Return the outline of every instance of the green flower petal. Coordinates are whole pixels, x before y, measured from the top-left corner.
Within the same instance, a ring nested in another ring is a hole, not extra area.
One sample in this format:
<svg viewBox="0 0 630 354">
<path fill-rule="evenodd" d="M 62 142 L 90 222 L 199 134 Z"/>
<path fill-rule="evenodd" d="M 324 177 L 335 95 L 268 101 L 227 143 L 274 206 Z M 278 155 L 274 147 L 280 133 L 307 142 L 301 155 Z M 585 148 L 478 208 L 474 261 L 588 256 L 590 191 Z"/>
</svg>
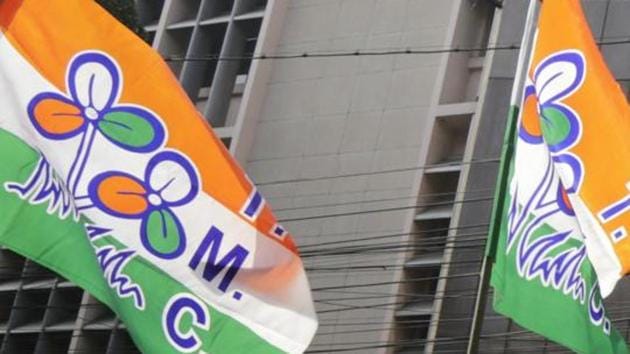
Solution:
<svg viewBox="0 0 630 354">
<path fill-rule="evenodd" d="M 104 115 L 102 119 L 98 121 L 98 128 L 103 135 L 113 142 L 126 148 L 134 150 L 141 149 L 150 145 L 154 142 L 155 134 L 153 126 L 143 117 L 133 113 L 120 110 L 122 111 L 112 111 Z"/>
<path fill-rule="evenodd" d="M 547 143 L 552 146 L 556 145 L 567 139 L 570 133 L 571 127 L 569 119 L 559 110 L 549 106 L 542 111 L 543 117 L 541 117 L 541 126 L 543 134 Z"/>
<path fill-rule="evenodd" d="M 175 215 L 169 209 L 153 210 L 144 224 L 147 241 L 153 251 L 163 255 L 169 255 L 177 252 L 183 238 Z"/>
</svg>

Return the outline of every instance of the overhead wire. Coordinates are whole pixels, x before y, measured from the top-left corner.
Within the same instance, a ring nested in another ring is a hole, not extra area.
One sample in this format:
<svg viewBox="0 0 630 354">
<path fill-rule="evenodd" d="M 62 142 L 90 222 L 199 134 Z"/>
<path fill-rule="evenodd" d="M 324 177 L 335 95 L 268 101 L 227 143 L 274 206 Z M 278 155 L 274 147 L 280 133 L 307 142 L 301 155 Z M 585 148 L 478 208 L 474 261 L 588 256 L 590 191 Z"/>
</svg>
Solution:
<svg viewBox="0 0 630 354">
<path fill-rule="evenodd" d="M 454 53 L 467 53 L 497 51 L 512 51 L 520 49 L 520 45 L 515 43 L 510 44 L 495 44 L 484 46 L 463 46 L 459 47 L 437 48 L 432 49 L 428 46 L 422 47 L 408 47 L 396 49 L 366 50 L 330 51 L 304 51 L 297 53 L 274 54 L 256 53 L 245 53 L 244 55 L 232 56 L 222 56 L 218 53 L 209 54 L 200 56 L 184 56 L 174 55 L 162 57 L 167 62 L 187 62 L 220 61 L 237 61 L 250 60 L 254 61 L 269 60 L 283 60 L 313 58 L 330 58 L 366 56 L 370 57 L 377 56 L 404 55 L 424 55 Z M 601 40 L 596 42 L 599 46 L 604 46 L 630 44 L 630 39 L 626 36 L 609 37 L 608 39 L 615 38 L 625 38 L 617 40 Z"/>
<path fill-rule="evenodd" d="M 354 239 L 349 241 L 339 241 L 336 243 L 327 244 L 317 248 L 313 247 L 301 247 L 302 251 L 302 255 L 314 250 L 319 251 L 331 249 L 337 249 L 350 246 L 340 246 L 343 244 L 348 244 L 361 243 L 362 239 Z M 398 239 L 402 236 L 419 236 L 427 234 L 423 232 L 410 232 L 406 233 L 383 234 L 378 236 L 364 238 L 364 242 L 378 240 L 380 241 L 389 239 L 394 237 Z M 448 234 L 438 235 L 433 234 L 424 238 L 419 238 L 417 242 L 425 245 L 442 244 L 450 237 Z M 482 232 L 470 233 L 461 233 L 457 234 L 457 238 L 451 241 L 456 243 L 461 242 L 467 242 L 471 240 L 477 240 L 476 236 L 482 236 L 487 235 L 487 229 Z"/>
<path fill-rule="evenodd" d="M 373 282 L 367 283 L 349 284 L 338 286 L 329 286 L 325 287 L 313 288 L 312 291 L 317 291 L 335 289 L 358 288 L 375 286 L 396 284 L 411 283 L 428 280 L 450 279 L 470 277 L 479 275 L 479 272 L 472 272 L 466 273 L 459 274 L 440 277 L 441 276 L 427 277 L 411 278 L 407 278 L 403 280 L 397 281 L 393 281 Z"/>
<path fill-rule="evenodd" d="M 360 242 L 374 240 L 378 239 L 395 238 L 402 236 L 425 236 L 428 238 L 434 238 L 436 233 L 445 233 L 443 237 L 447 237 L 446 233 L 454 232 L 460 230 L 483 228 L 485 231 L 490 224 L 488 223 L 481 223 L 479 224 L 441 227 L 423 228 L 423 230 L 408 232 L 398 232 L 390 233 L 387 231 L 381 231 L 389 233 L 373 235 L 352 239 L 347 239 L 336 241 L 320 242 L 300 245 L 300 249 L 308 249 L 308 248 L 322 245 L 327 246 L 344 244 L 345 243 Z M 366 231 L 354 231 L 350 232 L 323 234 L 308 236 L 308 238 L 335 237 L 353 235 L 364 233 Z"/>
<path fill-rule="evenodd" d="M 481 223 L 479 224 L 441 227 L 425 228 L 423 230 L 404 233 L 393 233 L 370 235 L 364 239 L 373 239 L 381 237 L 388 238 L 409 235 L 428 235 L 439 232 L 452 232 L 458 230 L 476 228 L 487 228 L 490 223 Z M 316 234 L 318 235 L 305 236 L 305 238 L 312 238 L 333 237 L 338 238 L 341 236 L 355 235 L 359 233 L 367 233 L 364 231 L 352 231 L 350 232 L 336 233 Z M 350 242 L 359 242 L 365 238 L 361 238 L 359 239 L 352 239 L 335 241 L 321 242 L 310 244 L 301 244 L 300 249 L 311 246 L 324 245 L 332 245 Z M 379 230 L 379 232 L 391 232 L 389 231 L 383 231 Z"/>
<path fill-rule="evenodd" d="M 222 56 L 219 54 L 211 54 L 200 56 L 168 56 L 163 59 L 168 62 L 188 62 L 213 61 L 272 60 L 300 59 L 305 58 L 331 58 L 346 57 L 369 56 L 408 55 L 421 55 L 451 53 L 464 53 L 486 51 L 514 50 L 519 49 L 518 45 L 512 44 L 506 45 L 498 45 L 483 47 L 479 46 L 471 47 L 442 48 L 434 49 L 414 49 L 410 47 L 402 49 L 376 50 L 359 50 L 347 51 L 325 52 L 321 51 L 317 52 L 306 52 L 287 54 L 262 54 L 248 53 L 238 56 Z"/>
<path fill-rule="evenodd" d="M 382 208 L 347 212 L 324 214 L 291 218 L 279 219 L 279 221 L 287 223 L 290 222 L 310 220 L 326 218 L 351 216 L 374 213 L 377 212 L 388 212 L 405 210 L 410 209 L 415 209 L 424 207 L 447 206 L 457 204 L 488 201 L 493 199 L 493 197 L 489 196 L 488 197 L 476 198 L 471 198 L 458 200 L 439 202 L 421 204 L 406 206 L 386 208 Z"/>
<path fill-rule="evenodd" d="M 367 199 L 347 202 L 305 205 L 301 206 L 278 208 L 273 208 L 274 212 L 289 211 L 308 209 L 312 209 L 330 207 L 339 207 L 351 205 L 387 202 L 405 200 L 412 200 L 428 198 L 443 197 L 458 196 L 456 195 L 483 193 L 492 192 L 492 189 L 476 189 L 476 190 L 448 192 L 440 192 L 424 193 L 418 196 L 412 196 L 396 197 L 372 199 Z"/>
<path fill-rule="evenodd" d="M 366 238 L 364 243 L 360 244 L 361 240 L 352 240 L 352 242 L 343 242 L 346 244 L 351 243 L 353 244 L 343 246 L 339 243 L 331 245 L 325 245 L 322 247 L 316 247 L 307 248 L 301 252 L 301 255 L 307 255 L 312 253 L 325 252 L 330 250 L 335 251 L 351 249 L 358 247 L 371 247 L 381 245 L 388 245 L 393 243 L 400 244 L 400 242 L 374 243 L 375 242 L 366 243 L 369 241 L 387 241 L 390 235 L 396 235 L 397 240 L 401 236 L 408 236 L 425 235 L 425 233 L 409 232 L 411 233 L 385 234 L 383 237 L 379 236 Z M 427 246 L 436 245 L 442 245 L 451 237 L 447 234 L 439 234 L 441 235 L 431 234 L 433 235 L 422 238 L 418 238 L 410 242 L 414 242 L 418 245 L 423 245 Z M 459 243 L 480 240 L 484 240 L 486 237 L 478 237 L 487 235 L 487 230 L 483 230 L 483 232 L 465 233 L 459 233 L 456 238 L 451 241 L 454 243 Z M 354 243 L 359 243 L 355 246 Z"/>
<path fill-rule="evenodd" d="M 444 168 L 451 167 L 470 165 L 493 163 L 501 162 L 499 158 L 485 158 L 483 159 L 475 159 L 467 161 L 449 161 L 410 167 L 372 171 L 361 172 L 342 174 L 327 176 L 309 177 L 290 179 L 276 180 L 260 182 L 256 181 L 255 186 L 264 186 L 281 184 L 309 182 L 341 178 L 346 178 L 370 176 L 393 173 L 400 173 L 405 172 L 425 170 L 433 168 L 444 167 Z"/>
</svg>

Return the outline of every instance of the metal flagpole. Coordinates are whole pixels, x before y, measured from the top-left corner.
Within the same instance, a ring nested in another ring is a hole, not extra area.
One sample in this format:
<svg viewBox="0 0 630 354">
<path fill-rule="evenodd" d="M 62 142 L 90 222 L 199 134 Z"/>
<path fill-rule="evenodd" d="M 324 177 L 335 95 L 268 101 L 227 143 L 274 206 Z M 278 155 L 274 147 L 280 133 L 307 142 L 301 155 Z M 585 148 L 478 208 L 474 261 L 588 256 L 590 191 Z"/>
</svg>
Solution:
<svg viewBox="0 0 630 354">
<path fill-rule="evenodd" d="M 489 283 L 492 265 L 492 261 L 500 231 L 501 222 L 506 190 L 508 189 L 509 167 L 513 152 L 514 136 L 516 129 L 519 114 L 518 107 L 523 94 L 523 89 L 527 73 L 531 50 L 534 40 L 536 28 L 536 18 L 539 0 L 529 0 L 527 15 L 518 58 L 510 102 L 510 110 L 506 127 L 501 155 L 501 162 L 498 175 L 491 221 L 485 255 L 482 262 L 478 287 L 475 302 L 472 322 L 468 340 L 467 353 L 474 354 L 478 352 L 479 338 L 484 317 Z"/>
</svg>

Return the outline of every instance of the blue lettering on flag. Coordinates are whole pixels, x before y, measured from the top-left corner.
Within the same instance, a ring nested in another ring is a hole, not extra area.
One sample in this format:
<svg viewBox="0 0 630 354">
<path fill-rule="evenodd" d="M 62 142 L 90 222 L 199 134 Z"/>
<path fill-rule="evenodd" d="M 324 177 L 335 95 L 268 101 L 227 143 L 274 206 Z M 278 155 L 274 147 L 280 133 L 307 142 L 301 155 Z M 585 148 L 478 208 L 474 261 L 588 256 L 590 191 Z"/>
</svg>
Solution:
<svg viewBox="0 0 630 354">
<path fill-rule="evenodd" d="M 197 327 L 206 330 L 210 330 L 210 315 L 204 303 L 190 294 L 181 293 L 172 297 L 164 309 L 162 321 L 163 330 L 170 344 L 181 352 L 188 353 L 196 351 L 201 347 L 202 343 L 199 337 L 192 328 L 182 333 L 181 327 L 185 312 L 191 316 L 192 320 L 191 326 Z"/>
<path fill-rule="evenodd" d="M 259 192 L 254 188 L 248 199 L 244 207 L 241 212 L 245 216 L 249 219 L 252 220 L 256 219 L 261 211 L 264 205 L 264 200 Z"/>
<path fill-rule="evenodd" d="M 630 197 L 627 197 L 611 205 L 607 208 L 602 211 L 599 216 L 602 222 L 607 222 L 612 219 L 627 211 L 630 207 Z"/>
<path fill-rule="evenodd" d="M 219 284 L 218 289 L 225 293 L 234 278 L 242 266 L 249 253 L 249 251 L 239 244 L 238 244 L 228 251 L 223 258 L 217 260 L 223 239 L 223 232 L 216 227 L 212 226 L 196 251 L 189 263 L 189 267 L 194 270 L 198 269 L 204 255 L 208 254 L 205 261 L 205 265 L 202 276 L 206 281 L 210 282 L 220 273 L 227 268 L 225 274 Z M 233 298 L 237 300 L 241 300 L 242 294 L 238 291 L 234 293 Z"/>
</svg>

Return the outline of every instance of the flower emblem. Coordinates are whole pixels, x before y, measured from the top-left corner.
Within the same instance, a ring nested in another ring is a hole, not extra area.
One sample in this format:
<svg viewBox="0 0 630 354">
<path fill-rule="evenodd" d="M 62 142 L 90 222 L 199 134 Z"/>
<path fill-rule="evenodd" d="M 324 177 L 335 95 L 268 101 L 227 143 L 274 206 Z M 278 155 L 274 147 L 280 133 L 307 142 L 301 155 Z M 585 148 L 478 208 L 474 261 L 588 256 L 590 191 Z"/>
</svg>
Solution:
<svg viewBox="0 0 630 354">
<path fill-rule="evenodd" d="M 151 254 L 164 259 L 172 259 L 181 255 L 185 249 L 186 243 L 185 233 L 181 223 L 172 209 L 185 204 L 194 199 L 199 190 L 199 179 L 193 165 L 182 155 L 173 151 L 164 151 L 155 155 L 148 163 L 143 180 L 124 172 L 105 172 L 95 176 L 89 184 L 88 191 L 94 205 L 104 212 L 115 217 L 129 219 L 141 219 L 140 236 L 143 245 Z"/>
<path fill-rule="evenodd" d="M 559 152 L 570 147 L 578 140 L 580 129 L 580 122 L 576 113 L 567 105 L 561 101 L 570 96 L 582 85 L 585 75 L 585 61 L 583 56 L 579 51 L 570 50 L 556 53 L 544 59 L 536 68 L 533 73 L 533 77 L 525 89 L 525 96 L 523 104 L 524 111 L 519 128 L 519 136 L 528 143 L 539 144 L 545 141 L 552 153 Z"/>
<path fill-rule="evenodd" d="M 528 143 L 536 145 L 545 143 L 552 155 L 552 160 L 560 178 L 555 197 L 556 203 L 560 211 L 568 215 L 574 215 L 575 213 L 570 201 L 569 195 L 578 192 L 583 176 L 583 169 L 579 158 L 566 151 L 570 148 L 579 140 L 581 128 L 579 115 L 570 107 L 562 101 L 577 91 L 581 86 L 585 77 L 585 59 L 579 51 L 569 50 L 555 53 L 547 57 L 538 64 L 529 80 L 524 93 L 523 112 L 519 126 L 519 137 Z"/>
<path fill-rule="evenodd" d="M 76 189 L 88 158 L 97 132 L 118 147 L 132 152 L 145 153 L 154 151 L 162 145 L 165 137 L 164 127 L 157 116 L 146 108 L 136 105 L 118 103 L 122 88 L 122 78 L 117 64 L 108 56 L 99 52 L 89 51 L 80 53 L 71 60 L 66 73 L 66 86 L 69 93 L 65 95 L 54 92 L 44 92 L 37 95 L 28 103 L 28 114 L 31 122 L 39 134 L 49 139 L 63 140 L 82 135 L 79 148 L 68 174 L 67 183 L 72 193 L 76 195 Z"/>
</svg>

